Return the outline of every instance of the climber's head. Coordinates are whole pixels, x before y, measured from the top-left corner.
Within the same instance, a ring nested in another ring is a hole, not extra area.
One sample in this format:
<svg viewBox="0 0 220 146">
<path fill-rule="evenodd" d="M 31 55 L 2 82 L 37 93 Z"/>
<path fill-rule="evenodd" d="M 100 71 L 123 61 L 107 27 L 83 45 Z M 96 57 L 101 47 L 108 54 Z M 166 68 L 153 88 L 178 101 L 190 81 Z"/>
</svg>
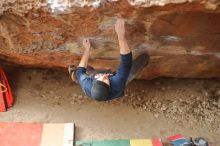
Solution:
<svg viewBox="0 0 220 146">
<path fill-rule="evenodd" d="M 94 78 L 95 78 L 95 81 L 93 82 L 92 91 L 91 89 L 91 94 L 92 98 L 93 98 L 99 101 L 103 101 L 107 100 L 108 97 L 110 92 L 110 85 L 109 78 L 109 74 L 105 74 L 101 73 L 100 74 L 96 74 Z"/>
</svg>

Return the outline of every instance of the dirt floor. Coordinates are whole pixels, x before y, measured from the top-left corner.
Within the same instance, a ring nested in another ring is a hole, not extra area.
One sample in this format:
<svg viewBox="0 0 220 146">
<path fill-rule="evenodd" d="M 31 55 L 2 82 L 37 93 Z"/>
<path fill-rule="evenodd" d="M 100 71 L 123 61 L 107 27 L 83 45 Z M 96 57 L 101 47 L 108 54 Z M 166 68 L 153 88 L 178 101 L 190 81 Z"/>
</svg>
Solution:
<svg viewBox="0 0 220 146">
<path fill-rule="evenodd" d="M 198 137 L 202 136 L 213 142 L 213 146 L 220 146 L 220 107 L 217 100 L 220 95 L 220 82 L 215 79 L 183 79 L 163 78 L 150 81 L 136 80 L 129 85 L 126 91 L 126 95 L 120 99 L 108 102 L 97 102 L 84 96 L 80 87 L 72 82 L 67 72 L 54 70 L 27 69 L 9 68 L 7 73 L 16 101 L 14 107 L 9 109 L 7 113 L 0 113 L 0 122 L 48 122 L 52 123 L 57 122 L 75 122 L 76 126 L 76 139 L 81 140 L 123 139 L 140 138 L 149 138 L 158 137 L 165 141 L 171 136 L 177 134 L 183 134 L 187 137 Z"/>
</svg>

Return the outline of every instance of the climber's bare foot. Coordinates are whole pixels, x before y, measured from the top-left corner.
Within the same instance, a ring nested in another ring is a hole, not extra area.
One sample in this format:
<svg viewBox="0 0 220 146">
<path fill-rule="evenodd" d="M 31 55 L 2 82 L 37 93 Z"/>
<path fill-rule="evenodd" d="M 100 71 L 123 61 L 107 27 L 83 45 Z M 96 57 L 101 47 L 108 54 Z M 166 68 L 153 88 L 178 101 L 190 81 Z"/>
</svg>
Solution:
<svg viewBox="0 0 220 146">
<path fill-rule="evenodd" d="M 77 68 L 73 65 L 69 65 L 68 67 L 68 71 L 72 80 L 73 81 L 78 84 L 79 84 L 79 82 L 76 76 L 76 74 Z"/>
</svg>

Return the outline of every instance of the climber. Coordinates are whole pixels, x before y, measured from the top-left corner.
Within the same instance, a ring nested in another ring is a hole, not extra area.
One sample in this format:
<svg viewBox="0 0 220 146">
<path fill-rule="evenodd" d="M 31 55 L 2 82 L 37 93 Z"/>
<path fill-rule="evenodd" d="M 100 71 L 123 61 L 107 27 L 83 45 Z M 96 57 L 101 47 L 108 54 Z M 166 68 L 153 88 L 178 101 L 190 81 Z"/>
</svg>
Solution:
<svg viewBox="0 0 220 146">
<path fill-rule="evenodd" d="M 117 34 L 120 48 L 120 64 L 116 72 L 117 73 L 112 73 L 110 70 L 97 72 L 91 76 L 87 73 L 88 71 L 94 69 L 90 67 L 88 69 L 87 67 L 88 61 L 91 48 L 91 44 L 88 38 L 83 40 L 83 44 L 84 48 L 85 48 L 84 53 L 78 66 L 77 70 L 74 70 L 74 66 L 72 65 L 69 66 L 68 70 L 71 76 L 72 80 L 79 81 L 81 87 L 85 94 L 90 97 L 98 101 L 105 101 L 114 99 L 123 96 L 124 94 L 125 87 L 127 83 L 126 82 L 131 80 L 136 76 L 135 72 L 130 70 L 133 68 L 132 63 L 133 63 L 131 50 L 128 45 L 127 41 L 125 37 L 125 27 L 124 25 L 125 23 L 123 19 L 117 19 L 115 26 L 115 30 Z M 148 62 L 149 58 L 147 54 L 142 55 L 141 59 L 143 60 L 139 59 L 139 68 L 143 68 Z M 134 71 L 135 70 L 137 70 L 138 65 L 135 65 Z M 74 75 L 75 77 L 77 79 L 74 79 Z"/>
</svg>

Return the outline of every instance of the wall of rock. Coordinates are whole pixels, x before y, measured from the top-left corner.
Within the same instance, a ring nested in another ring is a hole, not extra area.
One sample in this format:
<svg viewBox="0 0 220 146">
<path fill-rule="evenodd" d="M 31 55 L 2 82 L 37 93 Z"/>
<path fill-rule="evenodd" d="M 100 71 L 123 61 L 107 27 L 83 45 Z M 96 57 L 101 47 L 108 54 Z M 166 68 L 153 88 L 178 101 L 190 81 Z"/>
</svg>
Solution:
<svg viewBox="0 0 220 146">
<path fill-rule="evenodd" d="M 83 37 L 90 37 L 94 47 L 89 64 L 100 69 L 116 69 L 119 61 L 119 48 L 116 34 L 114 30 L 115 21 L 117 17 L 123 17 L 126 21 L 126 34 L 129 45 L 133 51 L 134 57 L 143 52 L 148 52 L 150 55 L 150 64 L 144 70 L 140 77 L 146 79 L 151 79 L 159 77 L 198 78 L 220 77 L 220 2 L 217 0 L 1 0 L 0 5 L 0 60 L 30 67 L 65 68 L 70 64 L 78 65 L 82 52 L 82 47 L 81 42 Z"/>
</svg>

